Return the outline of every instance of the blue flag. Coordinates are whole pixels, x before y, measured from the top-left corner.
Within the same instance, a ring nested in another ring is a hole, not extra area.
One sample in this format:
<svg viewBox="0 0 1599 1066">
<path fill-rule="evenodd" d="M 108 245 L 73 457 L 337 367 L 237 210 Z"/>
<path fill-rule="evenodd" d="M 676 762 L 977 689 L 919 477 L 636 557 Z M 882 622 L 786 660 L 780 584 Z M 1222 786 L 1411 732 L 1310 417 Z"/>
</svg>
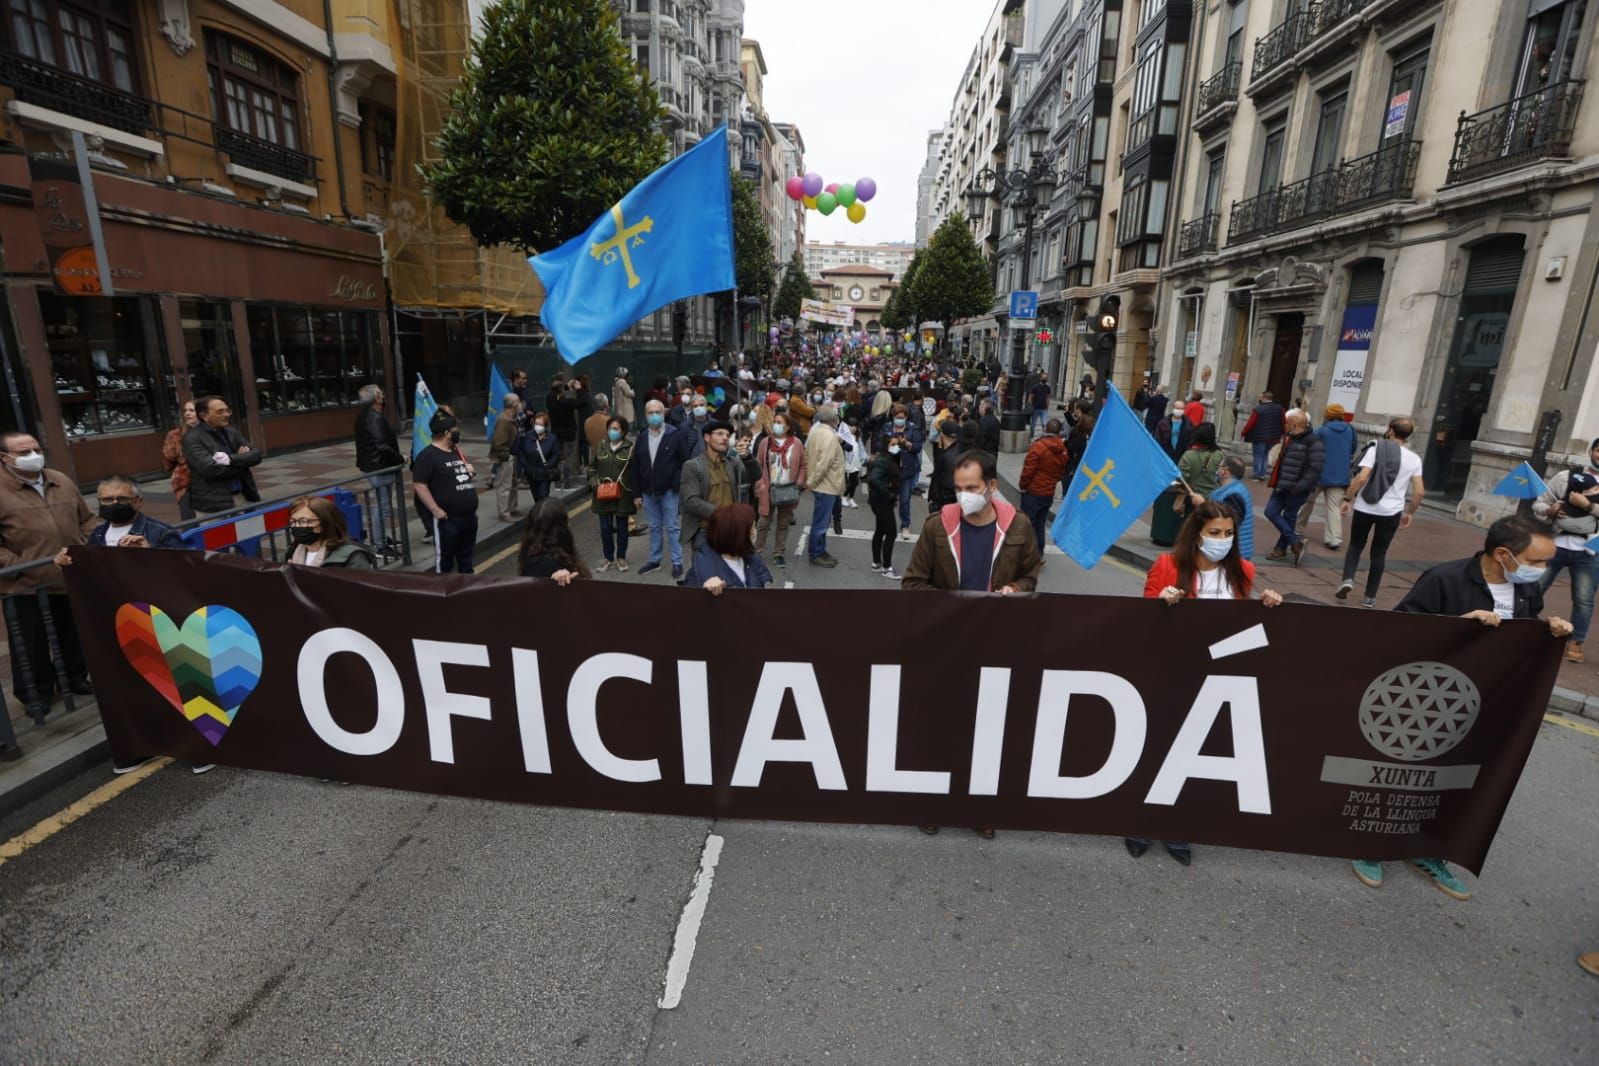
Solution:
<svg viewBox="0 0 1599 1066">
<path fill-rule="evenodd" d="M 493 434 L 493 426 L 500 412 L 504 410 L 504 397 L 512 391 L 496 364 L 491 362 L 488 401 L 484 422 L 485 439 L 491 439 Z"/>
<path fill-rule="evenodd" d="M 552 333 L 561 355 L 572 364 L 598 350 L 633 323 L 677 299 L 735 288 L 731 194 L 727 132 L 724 124 L 694 148 L 656 170 L 580 236 L 530 260 L 546 291 L 539 321 Z"/>
<path fill-rule="evenodd" d="M 415 388 L 413 414 L 413 440 L 411 454 L 413 461 L 431 442 L 429 423 L 438 408 L 422 376 L 418 374 Z"/>
<path fill-rule="evenodd" d="M 1509 472 L 1493 491 L 1493 494 L 1521 499 L 1533 499 L 1549 492 L 1546 485 L 1529 463 L 1525 462 Z"/>
<path fill-rule="evenodd" d="M 1114 387 L 1107 386 L 1107 398 L 1050 534 L 1055 544 L 1081 566 L 1090 569 L 1160 493 L 1180 477 L 1177 467 Z"/>
</svg>

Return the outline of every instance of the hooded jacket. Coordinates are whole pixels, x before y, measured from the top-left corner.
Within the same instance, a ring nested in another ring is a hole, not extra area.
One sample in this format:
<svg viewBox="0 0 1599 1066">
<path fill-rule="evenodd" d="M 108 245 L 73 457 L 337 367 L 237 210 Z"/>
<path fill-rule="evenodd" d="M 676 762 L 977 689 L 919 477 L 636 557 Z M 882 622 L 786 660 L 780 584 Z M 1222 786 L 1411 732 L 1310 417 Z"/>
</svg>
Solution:
<svg viewBox="0 0 1599 1066">
<path fill-rule="evenodd" d="M 949 504 L 927 518 L 902 581 L 902 588 L 960 590 L 960 537 L 962 514 L 959 504 Z M 1012 585 L 1020 592 L 1034 592 L 1043 562 L 1030 521 L 1016 521 L 1017 509 L 996 495 L 992 501 L 996 514 L 997 532 L 989 586 L 990 591 Z"/>
<path fill-rule="evenodd" d="M 1042 437 L 1031 446 L 1025 456 L 1018 486 L 1021 492 L 1033 495 L 1052 497 L 1070 464 L 1066 441 L 1059 436 L 1047 435 Z"/>
<path fill-rule="evenodd" d="M 1324 459 L 1319 481 L 1319 486 L 1347 487 L 1351 481 L 1351 466 L 1355 448 L 1356 438 L 1353 428 L 1344 420 L 1334 420 L 1326 422 L 1315 431 L 1315 436 L 1322 440 L 1324 451 Z"/>
</svg>

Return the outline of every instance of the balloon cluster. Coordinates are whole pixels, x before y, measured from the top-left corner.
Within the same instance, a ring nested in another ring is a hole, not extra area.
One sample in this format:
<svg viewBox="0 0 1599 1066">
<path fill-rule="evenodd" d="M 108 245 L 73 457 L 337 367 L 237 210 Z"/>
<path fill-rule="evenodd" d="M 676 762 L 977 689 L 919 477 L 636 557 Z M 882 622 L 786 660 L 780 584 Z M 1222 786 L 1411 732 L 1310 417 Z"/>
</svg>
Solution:
<svg viewBox="0 0 1599 1066">
<path fill-rule="evenodd" d="M 835 183 L 824 185 L 822 176 L 813 171 L 801 177 L 790 177 L 786 184 L 786 193 L 791 200 L 802 202 L 807 209 L 815 209 L 825 216 L 830 215 L 838 208 L 844 208 L 847 216 L 852 223 L 860 223 L 866 218 L 867 210 L 865 204 L 875 196 L 877 189 L 875 181 L 869 177 L 860 178 L 854 183 Z"/>
</svg>

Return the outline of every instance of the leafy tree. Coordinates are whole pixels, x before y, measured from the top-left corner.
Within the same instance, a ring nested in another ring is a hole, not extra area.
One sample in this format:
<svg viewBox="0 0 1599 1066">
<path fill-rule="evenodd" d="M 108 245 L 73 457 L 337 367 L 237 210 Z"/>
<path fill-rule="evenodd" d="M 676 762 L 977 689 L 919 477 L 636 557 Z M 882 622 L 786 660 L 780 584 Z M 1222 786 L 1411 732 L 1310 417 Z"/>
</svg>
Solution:
<svg viewBox="0 0 1599 1066">
<path fill-rule="evenodd" d="M 772 292 L 776 279 L 771 238 L 758 198 L 758 193 L 754 183 L 735 174 L 732 180 L 732 198 L 736 284 L 741 297 L 767 298 Z"/>
<path fill-rule="evenodd" d="M 419 168 L 430 194 L 452 221 L 467 226 L 481 246 L 510 245 L 528 254 L 555 247 L 581 232 L 666 159 L 667 143 L 657 127 L 663 113 L 656 90 L 635 66 L 617 28 L 617 14 L 606 0 L 501 0 L 485 7 L 482 26 L 450 102 L 451 109 L 436 144 L 442 158 Z"/>
<path fill-rule="evenodd" d="M 800 316 L 802 299 L 816 299 L 816 292 L 804 269 L 802 254 L 797 250 L 786 267 L 775 299 L 773 313 L 779 319 L 786 317 L 797 320 Z"/>
<path fill-rule="evenodd" d="M 973 238 L 962 215 L 957 212 L 939 226 L 928 245 L 924 260 L 918 271 L 914 265 L 907 273 L 913 308 L 920 321 L 940 321 L 947 328 L 957 320 L 987 313 L 992 307 L 994 298 L 989 267 L 983 254 Z"/>
<path fill-rule="evenodd" d="M 924 261 L 923 250 L 918 249 L 891 296 L 881 321 L 895 329 L 913 328 L 918 325 L 915 285 Z"/>
</svg>

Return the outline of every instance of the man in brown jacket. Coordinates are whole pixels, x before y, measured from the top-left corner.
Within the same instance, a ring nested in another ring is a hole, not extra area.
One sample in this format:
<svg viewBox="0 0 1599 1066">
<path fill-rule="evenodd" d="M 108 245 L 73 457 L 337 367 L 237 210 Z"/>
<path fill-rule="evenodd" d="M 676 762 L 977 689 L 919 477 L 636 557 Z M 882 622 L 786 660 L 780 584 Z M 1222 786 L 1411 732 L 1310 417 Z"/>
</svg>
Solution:
<svg viewBox="0 0 1599 1066">
<path fill-rule="evenodd" d="M 1035 591 L 1042 560 L 1030 522 L 1017 521 L 1018 511 L 999 495 L 995 456 L 975 449 L 962 455 L 955 469 L 954 482 L 958 503 L 947 505 L 926 520 L 903 578 L 902 588 L 997 592 L 1002 595 Z"/>
<path fill-rule="evenodd" d="M 75 484 L 65 474 L 45 468 L 41 446 L 31 434 L 13 431 L 0 435 L 0 538 L 0 568 L 40 560 L 52 560 L 62 548 L 83 543 L 98 523 Z M 13 599 L 18 626 L 10 645 L 13 692 L 25 701 L 27 712 L 38 722 L 42 722 L 55 693 L 56 681 L 43 618 L 35 590 L 50 589 L 49 607 L 71 691 L 81 696 L 93 693 L 59 568 L 52 562 L 0 580 L 0 594 Z M 24 656 L 32 684 L 24 684 Z"/>
<path fill-rule="evenodd" d="M 495 421 L 489 444 L 489 457 L 493 466 L 491 485 L 495 493 L 498 520 L 509 523 L 521 514 L 516 508 L 517 502 L 516 462 L 511 454 L 517 437 L 522 413 L 522 402 L 515 392 L 504 394 L 502 411 Z"/>
</svg>

